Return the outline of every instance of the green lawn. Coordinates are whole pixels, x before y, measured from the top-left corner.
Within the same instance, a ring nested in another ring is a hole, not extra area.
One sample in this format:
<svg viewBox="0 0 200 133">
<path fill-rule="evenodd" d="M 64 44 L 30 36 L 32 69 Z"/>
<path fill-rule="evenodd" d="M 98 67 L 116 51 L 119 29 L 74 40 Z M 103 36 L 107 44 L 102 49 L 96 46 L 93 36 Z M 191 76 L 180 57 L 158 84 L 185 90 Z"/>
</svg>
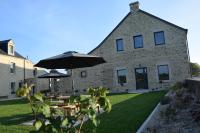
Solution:
<svg viewBox="0 0 200 133">
<path fill-rule="evenodd" d="M 142 94 L 121 94 L 109 96 L 110 99 L 113 106 L 112 110 L 109 114 L 105 113 L 99 116 L 101 123 L 99 127 L 96 129 L 97 133 L 108 133 L 112 132 L 116 133 L 120 133 L 124 132 L 125 133 L 131 133 L 135 132 L 146 118 L 151 112 L 160 100 L 161 98 L 166 92 L 162 91 L 158 92 L 154 92 Z M 0 102 L 0 132 L 7 133 L 26 133 L 34 128 L 30 126 L 23 126 L 19 125 L 19 124 L 28 120 L 32 119 L 31 111 L 29 106 L 26 101 L 27 100 L 13 100 L 11 101 L 6 101 Z M 84 132 L 85 133 L 93 132 L 91 131 L 92 124 L 89 122 L 83 126 Z"/>
<path fill-rule="evenodd" d="M 24 126 L 18 125 L 25 121 L 30 120 L 32 119 L 31 110 L 29 105 L 28 105 L 26 100 L 22 99 L 20 100 L 12 100 L 0 102 L 0 132 L 7 133 L 26 133 L 32 129 L 34 128 L 30 126 Z"/>
</svg>

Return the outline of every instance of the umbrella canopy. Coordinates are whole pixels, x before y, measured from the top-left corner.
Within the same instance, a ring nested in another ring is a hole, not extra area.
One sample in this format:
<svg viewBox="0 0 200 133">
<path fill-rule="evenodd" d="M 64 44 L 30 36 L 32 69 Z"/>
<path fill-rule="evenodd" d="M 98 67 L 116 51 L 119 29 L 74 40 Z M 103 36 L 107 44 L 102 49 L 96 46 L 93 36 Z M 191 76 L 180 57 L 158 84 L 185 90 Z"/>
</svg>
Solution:
<svg viewBox="0 0 200 133">
<path fill-rule="evenodd" d="M 101 57 L 92 55 L 78 53 L 74 51 L 70 51 L 62 54 L 45 59 L 39 61 L 35 66 L 37 67 L 41 67 L 49 69 L 71 69 L 87 67 L 91 67 L 99 64 L 107 62 Z"/>
<path fill-rule="evenodd" d="M 61 73 L 56 70 L 51 70 L 50 73 L 47 73 L 38 77 L 39 78 L 60 78 L 69 77 L 69 75 Z"/>
</svg>

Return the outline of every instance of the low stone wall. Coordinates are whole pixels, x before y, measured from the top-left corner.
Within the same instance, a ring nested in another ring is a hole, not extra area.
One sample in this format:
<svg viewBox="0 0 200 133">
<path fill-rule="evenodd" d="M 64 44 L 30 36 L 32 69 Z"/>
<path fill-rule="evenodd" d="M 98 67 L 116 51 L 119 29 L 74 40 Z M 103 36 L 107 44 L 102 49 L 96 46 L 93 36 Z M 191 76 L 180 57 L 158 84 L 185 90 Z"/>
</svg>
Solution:
<svg viewBox="0 0 200 133">
<path fill-rule="evenodd" d="M 160 117 L 160 112 L 164 111 L 169 105 L 170 104 L 165 105 L 161 105 L 159 102 L 158 104 L 152 112 L 148 117 L 137 131 L 136 133 L 149 133 L 148 128 L 150 127 L 154 127 L 154 125 L 158 125 Z M 169 95 L 169 91 L 168 93 L 164 96 L 168 96 Z"/>
<path fill-rule="evenodd" d="M 159 103 L 153 111 L 148 117 L 142 125 L 137 131 L 136 133 L 149 133 L 148 128 L 150 127 L 154 127 L 154 125 L 158 125 L 159 124 L 160 116 L 160 112 L 164 111 L 169 106 L 167 105 L 162 105 Z"/>
<path fill-rule="evenodd" d="M 199 102 L 200 100 L 200 77 L 197 77 L 193 78 L 189 78 L 185 80 L 185 81 L 187 88 L 191 89 L 191 91 L 194 91 L 196 96 L 196 99 L 197 97 Z"/>
<path fill-rule="evenodd" d="M 174 120 L 167 120 L 169 116 L 165 117 L 162 115 L 170 105 L 172 106 L 174 104 L 168 104 L 164 105 L 158 104 L 151 114 L 149 116 L 138 130 L 137 133 L 150 133 L 154 132 L 161 133 L 175 132 L 194 133 L 198 133 L 200 132 L 200 128 L 198 124 L 195 122 L 193 122 L 191 125 L 191 121 L 195 121 L 194 120 L 193 116 L 191 114 L 191 110 L 193 110 L 193 105 L 198 105 L 195 103 L 200 103 L 200 78 L 189 78 L 185 80 L 182 91 L 186 93 L 187 95 L 191 95 L 192 98 L 194 98 L 193 102 L 187 106 L 186 106 L 182 109 L 180 109 L 177 111 L 178 109 L 175 109 L 178 113 L 174 116 L 173 115 Z M 174 103 L 175 97 L 175 93 L 174 93 L 171 91 L 166 94 L 166 95 L 172 97 Z"/>
</svg>

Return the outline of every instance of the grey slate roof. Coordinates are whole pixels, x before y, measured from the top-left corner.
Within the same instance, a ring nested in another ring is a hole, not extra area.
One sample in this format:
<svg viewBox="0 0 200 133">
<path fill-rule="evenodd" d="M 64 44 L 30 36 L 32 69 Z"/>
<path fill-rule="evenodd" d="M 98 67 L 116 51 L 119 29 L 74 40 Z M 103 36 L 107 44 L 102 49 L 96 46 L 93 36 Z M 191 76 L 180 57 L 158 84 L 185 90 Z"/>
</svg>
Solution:
<svg viewBox="0 0 200 133">
<path fill-rule="evenodd" d="M 14 57 L 25 59 L 26 58 L 22 56 L 22 55 L 15 51 L 15 53 Z M 6 44 L 10 41 L 12 40 L 10 39 L 1 41 L 0 40 L 0 44 Z M 2 50 L 1 48 L 0 50 L 0 54 L 4 55 L 13 56 L 11 55 L 10 55 Z"/>
<path fill-rule="evenodd" d="M 15 57 L 21 58 L 25 59 L 26 58 L 22 56 L 22 55 L 15 51 Z"/>
<path fill-rule="evenodd" d="M 0 54 L 6 55 L 7 53 L 0 49 Z"/>
<path fill-rule="evenodd" d="M 6 39 L 8 40 L 4 40 L 0 41 L 1 45 L 3 42 L 4 44 L 7 43 L 13 39 Z"/>
</svg>

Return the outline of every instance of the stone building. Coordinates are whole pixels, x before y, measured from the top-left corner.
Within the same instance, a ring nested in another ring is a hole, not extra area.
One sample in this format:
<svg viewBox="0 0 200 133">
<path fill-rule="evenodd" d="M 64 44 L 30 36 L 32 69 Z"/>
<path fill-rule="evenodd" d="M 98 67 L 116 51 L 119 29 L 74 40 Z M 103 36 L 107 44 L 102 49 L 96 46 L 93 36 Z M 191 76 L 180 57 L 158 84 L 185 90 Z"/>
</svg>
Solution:
<svg viewBox="0 0 200 133">
<path fill-rule="evenodd" d="M 111 92 L 120 92 L 142 90 L 152 90 L 163 89 L 169 86 L 178 81 L 182 81 L 186 78 L 190 77 L 189 54 L 187 40 L 187 29 L 185 29 L 169 22 L 140 9 L 139 6 L 139 2 L 135 2 L 130 4 L 130 11 L 122 20 L 100 44 L 89 53 L 90 54 L 100 56 L 104 58 L 108 62 L 94 67 L 78 69 L 74 70 L 74 76 L 72 77 L 74 80 L 74 88 L 78 90 L 81 93 L 86 91 L 84 90 L 91 86 L 93 87 L 102 86 L 110 88 Z M 70 78 L 67 78 L 65 82 L 69 82 Z M 66 87 L 70 88 L 69 86 Z"/>
<path fill-rule="evenodd" d="M 8 40 L 0 41 L 0 98 L 8 98 L 15 97 L 16 90 L 23 85 L 24 81 L 25 82 L 29 84 L 34 84 L 33 91 L 34 92 L 45 89 L 48 89 L 48 80 L 44 79 L 39 79 L 38 80 L 37 75 L 41 75 L 47 72 L 43 69 L 34 67 L 34 64 L 29 60 L 20 55 L 19 53 L 15 51 L 15 46 L 14 42 L 10 39 Z"/>
</svg>

